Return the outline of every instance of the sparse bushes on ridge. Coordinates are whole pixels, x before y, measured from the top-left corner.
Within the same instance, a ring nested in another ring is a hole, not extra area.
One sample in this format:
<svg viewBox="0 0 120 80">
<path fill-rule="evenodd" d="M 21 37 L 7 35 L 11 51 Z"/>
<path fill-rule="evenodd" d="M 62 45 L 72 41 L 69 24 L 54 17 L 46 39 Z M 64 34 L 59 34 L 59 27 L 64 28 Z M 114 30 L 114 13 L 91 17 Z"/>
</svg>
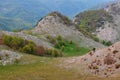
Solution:
<svg viewBox="0 0 120 80">
<path fill-rule="evenodd" d="M 12 36 L 10 36 L 4 35 L 2 38 L 2 39 L 4 43 L 5 44 L 11 48 L 15 50 L 17 50 L 21 52 L 30 53 L 28 54 L 33 54 L 41 56 L 51 56 L 55 57 L 62 56 L 61 52 L 55 49 L 49 50 L 51 49 L 45 49 L 45 48 L 41 46 L 37 46 L 31 41 L 24 40 L 24 39 Z"/>
<path fill-rule="evenodd" d="M 53 12 L 49 14 L 48 15 L 48 16 L 52 16 L 56 17 L 57 16 L 61 18 L 61 20 L 59 21 L 61 21 L 66 25 L 71 25 L 72 23 L 72 21 L 67 17 L 63 15 L 58 12 L 54 11 L 56 12 Z"/>
</svg>

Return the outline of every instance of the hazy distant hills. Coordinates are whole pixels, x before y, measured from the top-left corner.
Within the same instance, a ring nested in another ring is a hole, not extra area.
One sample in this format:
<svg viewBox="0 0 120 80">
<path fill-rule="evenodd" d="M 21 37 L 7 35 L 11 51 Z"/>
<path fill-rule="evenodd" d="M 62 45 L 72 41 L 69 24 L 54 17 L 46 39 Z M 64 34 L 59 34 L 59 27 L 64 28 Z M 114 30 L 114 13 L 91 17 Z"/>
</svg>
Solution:
<svg viewBox="0 0 120 80">
<path fill-rule="evenodd" d="M 65 15 L 69 17 L 73 17 L 74 16 L 78 13 L 84 10 L 93 8 L 95 6 L 98 4 L 99 4 L 110 1 L 112 0 L 99 0 L 101 1 L 93 0 L 68 0 L 70 1 L 64 0 L 51 0 L 53 1 L 47 0 L 21 0 L 23 1 L 17 0 L 0 0 L 0 29 L 7 30 L 23 29 L 27 29 L 32 27 L 35 26 L 35 25 L 37 21 L 48 13 L 54 11 L 58 11 Z"/>
</svg>

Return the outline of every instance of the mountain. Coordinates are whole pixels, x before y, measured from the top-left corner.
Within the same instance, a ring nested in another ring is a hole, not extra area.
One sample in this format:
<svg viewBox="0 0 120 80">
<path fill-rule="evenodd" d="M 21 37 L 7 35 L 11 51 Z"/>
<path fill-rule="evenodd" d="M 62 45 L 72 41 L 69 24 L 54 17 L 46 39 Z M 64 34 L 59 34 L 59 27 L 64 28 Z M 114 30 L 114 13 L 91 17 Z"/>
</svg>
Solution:
<svg viewBox="0 0 120 80">
<path fill-rule="evenodd" d="M 89 37 L 88 36 L 90 35 L 85 35 L 77 29 L 77 26 L 69 19 L 65 16 L 58 12 L 53 12 L 51 13 L 50 13 L 44 17 L 39 21 L 38 22 L 35 28 L 34 28 L 30 30 L 26 30 L 18 32 L 15 32 L 1 31 L 4 35 L 6 35 L 20 37 L 26 40 L 29 40 L 35 43 L 36 46 L 44 46 L 42 47 L 50 49 L 52 48 L 56 48 L 55 45 L 56 45 L 58 41 L 56 40 L 62 40 L 62 42 L 63 42 L 70 45 L 67 41 L 71 41 L 71 43 L 75 43 L 74 47 L 75 46 L 91 49 L 95 47 L 98 48 L 106 47 L 100 43 L 99 43 L 95 41 Z"/>
<path fill-rule="evenodd" d="M 34 35 L 37 34 L 46 36 L 50 35 L 48 36 L 55 37 L 60 36 L 66 40 L 71 40 L 75 43 L 79 45 L 79 46 L 92 48 L 93 47 L 99 47 L 97 48 L 101 47 L 105 47 L 99 43 L 98 43 L 94 41 L 90 38 L 87 37 L 77 29 L 76 25 L 69 19 L 65 16 L 57 12 L 53 12 L 51 13 L 46 16 L 41 20 L 39 21 L 37 25 L 32 31 L 32 32 Z"/>
<path fill-rule="evenodd" d="M 111 1 L 113 0 L 102 0 L 98 1 L 94 0 L 68 0 L 70 1 L 64 0 L 51 0 L 53 1 L 45 0 L 21 0 L 23 1 L 17 0 L 10 0 L 12 1 L 6 0 L 0 0 L 0 29 L 7 30 L 12 31 L 10 30 L 22 29 L 26 29 L 33 28 L 38 20 L 50 12 L 55 11 L 61 12 L 62 14 L 66 15 L 71 18 L 78 13 L 85 10 L 90 9 L 99 4 L 100 4 Z M 95 3 L 97 4 L 94 4 Z"/>
<path fill-rule="evenodd" d="M 113 43 L 119 41 L 120 39 L 120 25 L 119 27 L 120 23 L 119 25 L 120 21 L 120 12 L 119 14 L 120 5 L 119 7 L 120 1 L 118 0 L 116 1 L 111 3 L 107 5 L 104 9 L 92 10 L 86 11 L 77 15 L 73 20 L 73 22 L 74 22 L 79 25 L 79 28 L 83 28 L 84 29 L 92 34 L 96 35 L 96 37 L 97 37 L 101 40 L 106 41 L 110 42 L 109 41 Z"/>
</svg>

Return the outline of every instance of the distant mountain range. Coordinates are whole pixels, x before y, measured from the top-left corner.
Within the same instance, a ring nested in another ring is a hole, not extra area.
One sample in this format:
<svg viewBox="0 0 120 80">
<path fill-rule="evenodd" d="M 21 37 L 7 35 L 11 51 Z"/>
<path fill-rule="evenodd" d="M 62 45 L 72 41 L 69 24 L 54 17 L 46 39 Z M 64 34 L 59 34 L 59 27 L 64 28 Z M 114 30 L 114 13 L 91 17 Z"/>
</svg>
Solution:
<svg viewBox="0 0 120 80">
<path fill-rule="evenodd" d="M 0 29 L 4 30 L 8 30 L 25 29 L 29 29 L 35 26 L 35 25 L 38 21 L 41 18 L 50 12 L 55 11 L 61 12 L 63 14 L 71 18 L 75 16 L 78 13 L 85 10 L 94 8 L 94 7 L 98 5 L 109 1 L 114 1 L 112 0 L 99 0 L 101 1 L 95 0 L 68 0 L 70 1 L 66 0 L 51 0 L 53 1 L 47 0 L 21 0 L 23 1 L 19 0 L 0 0 Z"/>
</svg>

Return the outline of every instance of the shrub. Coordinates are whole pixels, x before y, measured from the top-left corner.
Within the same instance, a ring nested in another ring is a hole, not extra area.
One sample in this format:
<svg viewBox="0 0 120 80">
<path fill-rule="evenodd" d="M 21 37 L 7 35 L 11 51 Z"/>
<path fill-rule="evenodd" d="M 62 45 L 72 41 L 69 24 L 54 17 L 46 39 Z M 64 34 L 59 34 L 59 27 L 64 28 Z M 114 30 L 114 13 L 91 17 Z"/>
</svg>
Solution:
<svg viewBox="0 0 120 80">
<path fill-rule="evenodd" d="M 24 40 L 21 38 L 10 36 L 5 36 L 7 35 L 3 36 L 3 40 L 5 44 L 9 46 L 11 48 L 15 50 L 18 50 L 25 53 L 33 54 L 41 56 L 47 55 L 45 56 L 51 56 L 55 57 L 62 56 L 62 52 L 61 54 L 58 50 L 54 49 L 46 49 L 42 46 L 36 46 L 32 41 Z M 65 43 L 61 41 L 63 39 L 59 37 L 58 39 L 61 40 L 57 43 L 58 47 L 59 48 Z"/>
<path fill-rule="evenodd" d="M 21 38 L 10 36 L 4 35 L 2 39 L 3 39 L 4 44 L 5 44 L 14 49 L 19 49 L 17 48 L 22 47 L 26 44 L 24 44 L 24 40 Z"/>
<path fill-rule="evenodd" d="M 34 52 L 35 48 L 34 45 L 30 43 L 26 45 L 22 48 L 22 52 L 33 54 L 34 54 L 35 50 Z"/>
<path fill-rule="evenodd" d="M 10 43 L 10 47 L 12 47 L 14 49 L 18 49 L 24 46 L 25 44 L 24 45 L 24 40 L 20 38 L 14 37 L 12 37 L 12 39 Z"/>
<path fill-rule="evenodd" d="M 56 38 L 57 40 L 62 41 L 63 40 L 61 35 L 58 35 Z"/>
<path fill-rule="evenodd" d="M 10 36 L 6 36 L 5 34 L 2 38 L 2 39 L 4 43 L 5 44 L 9 46 L 10 46 L 10 42 L 12 41 L 12 37 Z"/>
<path fill-rule="evenodd" d="M 45 54 L 49 56 L 56 57 L 62 57 L 62 52 L 55 49 L 47 49 Z"/>
<path fill-rule="evenodd" d="M 52 49 L 46 49 L 45 51 L 45 55 L 49 55 L 48 56 L 52 55 L 51 52 L 52 54 Z"/>
<path fill-rule="evenodd" d="M 74 44 L 73 43 L 72 39 L 71 41 L 69 41 L 70 44 Z"/>
<path fill-rule="evenodd" d="M 39 47 L 35 47 L 35 54 L 41 56 L 43 56 L 45 54 L 45 50 L 44 47 L 40 46 Z"/>
<path fill-rule="evenodd" d="M 93 40 L 97 42 L 99 42 L 99 38 L 95 36 L 93 36 Z"/>
<path fill-rule="evenodd" d="M 61 51 L 64 51 L 65 50 L 65 46 L 62 46 L 61 49 Z"/>
<path fill-rule="evenodd" d="M 59 51 L 55 49 L 52 49 L 52 56 L 55 57 L 62 57 L 62 52 Z"/>
<path fill-rule="evenodd" d="M 55 44 L 56 42 L 56 40 L 52 37 L 48 35 L 46 37 L 49 41 L 50 43 Z"/>
<path fill-rule="evenodd" d="M 104 41 L 103 39 L 102 44 L 103 44 L 107 46 L 113 45 L 112 44 L 112 42 L 110 41 Z"/>
</svg>

